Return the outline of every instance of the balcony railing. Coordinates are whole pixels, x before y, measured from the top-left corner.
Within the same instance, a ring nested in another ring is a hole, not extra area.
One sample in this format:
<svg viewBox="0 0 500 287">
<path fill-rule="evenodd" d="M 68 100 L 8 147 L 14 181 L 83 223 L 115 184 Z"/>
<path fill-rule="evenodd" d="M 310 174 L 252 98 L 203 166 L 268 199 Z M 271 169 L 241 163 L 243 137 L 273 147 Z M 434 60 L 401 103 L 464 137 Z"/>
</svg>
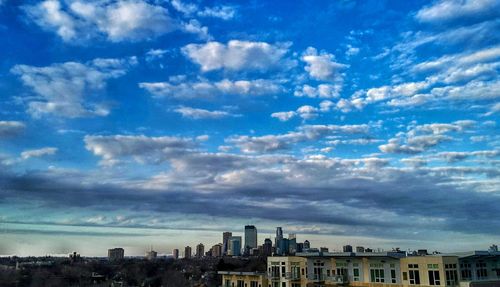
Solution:
<svg viewBox="0 0 500 287">
<path fill-rule="evenodd" d="M 308 277 L 307 277 L 309 281 L 325 281 L 327 276 L 325 275 L 327 274 L 308 274 Z"/>
<path fill-rule="evenodd" d="M 279 280 L 280 278 L 280 273 L 268 273 L 268 279 L 275 280 Z"/>
</svg>

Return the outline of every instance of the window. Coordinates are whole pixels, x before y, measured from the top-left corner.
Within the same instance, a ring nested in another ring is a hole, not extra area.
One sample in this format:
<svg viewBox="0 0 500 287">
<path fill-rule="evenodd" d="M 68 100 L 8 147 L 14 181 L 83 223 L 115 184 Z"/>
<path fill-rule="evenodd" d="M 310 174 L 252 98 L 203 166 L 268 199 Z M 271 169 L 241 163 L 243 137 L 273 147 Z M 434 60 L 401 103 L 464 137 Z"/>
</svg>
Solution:
<svg viewBox="0 0 500 287">
<path fill-rule="evenodd" d="M 451 285 L 453 286 L 458 284 L 458 276 L 456 268 L 455 270 L 451 269 L 452 270 L 447 270 L 445 271 L 446 279 L 446 285 Z"/>
<path fill-rule="evenodd" d="M 286 282 L 282 282 L 282 287 L 286 287 Z"/>
<path fill-rule="evenodd" d="M 488 276 L 487 274 L 486 263 L 482 262 L 478 262 L 477 264 L 476 262 L 476 271 L 478 279 L 483 279 L 487 277 Z"/>
<path fill-rule="evenodd" d="M 250 287 L 258 287 L 258 282 L 256 281 L 251 281 L 250 283 Z"/>
<path fill-rule="evenodd" d="M 242 280 L 237 280 L 237 287 L 244 287 L 244 281 Z"/>
<path fill-rule="evenodd" d="M 429 279 L 429 284 L 433 286 L 434 285 L 440 285 L 440 274 L 438 270 L 430 270 L 428 271 Z"/>
<path fill-rule="evenodd" d="M 439 265 L 437 264 L 427 264 L 428 269 L 439 269 Z"/>
<path fill-rule="evenodd" d="M 227 287 L 231 287 L 231 281 L 226 279 L 225 282 L 224 286 Z"/>
<path fill-rule="evenodd" d="M 291 287 L 301 287 L 300 283 L 293 283 L 292 282 Z"/>
<path fill-rule="evenodd" d="M 287 267 L 283 266 L 282 265 L 281 270 L 282 275 L 280 276 L 285 277 L 286 269 L 286 268 Z"/>
<path fill-rule="evenodd" d="M 403 280 L 406 281 L 408 280 L 407 272 L 403 272 Z"/>
<path fill-rule="evenodd" d="M 472 275 L 471 264 L 469 263 L 461 263 L 460 266 L 461 272 L 461 276 L 463 280 L 468 280 L 472 279 Z"/>
<path fill-rule="evenodd" d="M 389 270 L 391 271 L 391 283 L 397 283 L 396 274 L 396 270 L 394 269 Z M 393 265 L 395 264 L 390 264 Z"/>
<path fill-rule="evenodd" d="M 370 269 L 371 281 L 372 282 L 384 282 L 384 269 Z"/>
<path fill-rule="evenodd" d="M 419 271 L 417 270 L 409 270 L 409 279 L 410 285 L 418 285 L 420 284 L 420 280 Z"/>
<path fill-rule="evenodd" d="M 360 281 L 360 275 L 359 268 L 354 268 L 353 271 L 353 281 Z"/>
</svg>

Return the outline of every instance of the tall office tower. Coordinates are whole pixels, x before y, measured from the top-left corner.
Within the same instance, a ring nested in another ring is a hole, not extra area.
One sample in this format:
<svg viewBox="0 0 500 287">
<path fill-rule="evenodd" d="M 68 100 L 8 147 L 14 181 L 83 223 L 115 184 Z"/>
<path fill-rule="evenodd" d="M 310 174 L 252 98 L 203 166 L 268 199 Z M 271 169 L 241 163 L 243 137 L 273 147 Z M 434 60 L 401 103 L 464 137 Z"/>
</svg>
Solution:
<svg viewBox="0 0 500 287">
<path fill-rule="evenodd" d="M 231 256 L 241 256 L 241 243 L 242 239 L 241 236 L 231 236 L 228 240 L 228 250 L 227 254 Z"/>
<path fill-rule="evenodd" d="M 296 252 L 303 252 L 304 246 L 304 244 L 302 243 L 296 243 Z"/>
<path fill-rule="evenodd" d="M 272 240 L 268 238 L 266 238 L 263 245 L 263 255 L 266 256 L 271 256 L 272 254 L 272 249 L 273 247 Z"/>
<path fill-rule="evenodd" d="M 228 239 L 232 236 L 232 232 L 224 232 L 223 235 L 223 255 L 227 255 L 228 250 L 229 246 L 228 247 L 229 242 L 228 244 Z"/>
<path fill-rule="evenodd" d="M 362 246 L 357 246 L 356 249 L 357 254 L 358 253 L 362 253 L 365 252 L 365 248 Z"/>
<path fill-rule="evenodd" d="M 246 225 L 245 228 L 245 234 L 244 232 L 245 240 L 245 252 L 248 256 L 250 250 L 257 247 L 257 230 L 255 226 L 251 225 Z"/>
<path fill-rule="evenodd" d="M 201 258 L 204 256 L 204 245 L 201 243 L 199 243 L 196 247 L 196 257 Z"/>
<path fill-rule="evenodd" d="M 353 249 L 351 245 L 347 245 L 343 246 L 343 252 L 353 252 Z"/>
<path fill-rule="evenodd" d="M 311 248 L 310 246 L 310 242 L 307 240 L 305 240 L 303 244 L 303 250 L 306 250 Z"/>
<path fill-rule="evenodd" d="M 178 259 L 179 257 L 179 249 L 174 249 L 173 248 L 172 253 L 174 259 Z"/>
<path fill-rule="evenodd" d="M 184 254 L 184 258 L 188 259 L 191 258 L 192 254 L 192 250 L 190 246 L 186 246 L 185 249 Z"/>
<path fill-rule="evenodd" d="M 275 254 L 280 255 L 284 254 L 283 253 L 282 245 L 283 237 L 283 232 L 281 227 L 277 227 L 276 229 L 275 246 Z"/>
<path fill-rule="evenodd" d="M 211 256 L 214 257 L 221 257 L 222 255 L 222 244 L 220 243 L 218 244 L 217 244 L 213 246 L 212 245 L 211 252 Z"/>
<path fill-rule="evenodd" d="M 124 249 L 122 248 L 115 248 L 111 249 L 108 249 L 108 260 L 111 261 L 116 261 L 124 259 Z"/>
<path fill-rule="evenodd" d="M 294 234 L 289 234 L 289 238 L 288 239 L 289 243 L 288 254 L 292 255 L 296 253 L 297 252 L 297 248 L 296 235 Z"/>
</svg>

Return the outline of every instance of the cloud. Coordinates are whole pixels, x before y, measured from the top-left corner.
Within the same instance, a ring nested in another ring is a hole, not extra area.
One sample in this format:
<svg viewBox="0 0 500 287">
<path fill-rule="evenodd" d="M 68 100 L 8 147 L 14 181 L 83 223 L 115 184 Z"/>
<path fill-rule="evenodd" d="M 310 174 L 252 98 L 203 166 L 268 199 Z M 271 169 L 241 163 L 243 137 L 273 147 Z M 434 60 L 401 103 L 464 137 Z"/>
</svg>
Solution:
<svg viewBox="0 0 500 287">
<path fill-rule="evenodd" d="M 479 18 L 483 19 L 488 16 L 499 15 L 500 5 L 497 0 L 440 0 L 435 2 L 431 5 L 425 7 L 418 11 L 415 16 L 417 20 L 421 22 L 434 23 L 446 22 L 460 19 L 462 21 L 467 18 Z"/>
<path fill-rule="evenodd" d="M 285 134 L 257 136 L 234 136 L 226 139 L 226 142 L 233 144 L 239 148 L 243 153 L 263 153 L 279 151 L 290 149 L 295 144 L 303 142 L 317 140 L 330 135 L 343 134 L 367 134 L 369 130 L 369 125 L 304 125 L 299 127 L 298 131 L 290 132 Z M 302 110 L 308 110 L 303 112 L 303 118 L 309 117 L 312 112 L 308 106 Z"/>
<path fill-rule="evenodd" d="M 11 69 L 11 73 L 19 76 L 24 85 L 31 88 L 36 96 L 34 99 L 27 99 L 28 103 L 28 112 L 35 117 L 40 117 L 44 115 L 50 114 L 61 117 L 74 118 L 96 116 L 105 116 L 109 114 L 109 108 L 104 102 L 98 101 L 105 89 L 107 80 L 123 76 L 131 66 L 135 65 L 136 61 L 135 56 L 127 59 L 95 59 L 86 63 L 72 62 L 59 63 L 44 67 L 39 67 L 24 65 L 16 65 Z"/>
<path fill-rule="evenodd" d="M 23 122 L 15 121 L 0 121 L 0 139 L 5 138 L 16 136 L 20 134 L 25 129 L 25 125 Z"/>
<path fill-rule="evenodd" d="M 301 87 L 297 87 L 296 91 L 294 92 L 294 96 L 298 97 L 321 98 L 334 98 L 339 97 L 340 93 L 342 90 L 342 84 L 320 84 L 316 87 L 311 86 L 306 84 Z"/>
<path fill-rule="evenodd" d="M 312 47 L 308 47 L 302 55 L 301 60 L 306 63 L 305 70 L 309 73 L 310 77 L 318 80 L 338 82 L 342 82 L 342 74 L 339 72 L 349 66 L 339 63 L 335 61 L 335 55 L 324 52 L 318 53 L 316 49 Z"/>
<path fill-rule="evenodd" d="M 183 117 L 193 119 L 218 119 L 237 116 L 239 115 L 232 114 L 226 111 L 214 110 L 213 111 L 209 110 L 189 107 L 180 107 L 174 110 L 174 111 L 181 114 L 182 116 Z"/>
<path fill-rule="evenodd" d="M 289 44 L 272 45 L 264 42 L 255 42 L 235 40 L 231 40 L 226 44 L 215 42 L 210 42 L 203 44 L 190 44 L 182 48 L 182 53 L 193 62 L 201 66 L 201 70 L 204 72 L 223 69 L 232 71 L 247 70 L 256 70 L 265 71 L 282 65 L 284 55 L 288 52 Z"/>
<path fill-rule="evenodd" d="M 279 120 L 284 122 L 289 120 L 296 116 L 296 112 L 294 111 L 288 111 L 286 112 L 276 112 L 271 114 L 271 117 L 279 119 Z"/>
<path fill-rule="evenodd" d="M 196 4 L 184 2 L 179 0 L 172 0 L 170 2 L 174 9 L 188 16 L 196 15 L 200 17 L 205 17 L 218 18 L 224 20 L 229 20 L 235 17 L 236 13 L 236 7 L 224 5 L 220 6 L 208 7 L 201 8 Z"/>
<path fill-rule="evenodd" d="M 444 158 L 447 162 L 456 162 L 464 160 L 470 157 L 480 157 L 491 158 L 498 157 L 500 154 L 500 150 L 481 150 L 483 151 L 461 152 L 441 152 L 437 154 L 437 158 L 438 157 Z"/>
<path fill-rule="evenodd" d="M 476 123 L 473 121 L 456 121 L 449 124 L 440 123 L 426 124 L 413 127 L 411 130 L 405 133 L 400 133 L 394 138 L 389 139 L 387 144 L 380 145 L 379 150 L 385 153 L 401 153 L 412 154 L 421 153 L 443 142 L 450 141 L 454 139 L 447 134 L 451 132 L 462 132 L 472 127 Z"/>
<path fill-rule="evenodd" d="M 54 155 L 58 150 L 57 148 L 51 147 L 45 147 L 40 149 L 28 150 L 24 151 L 21 153 L 21 157 L 23 160 L 27 160 L 31 158 L 38 157 L 42 157 L 50 155 Z"/>
<path fill-rule="evenodd" d="M 94 155 L 102 157 L 101 165 L 110 166 L 118 163 L 124 159 L 130 158 L 139 163 L 153 163 L 158 164 L 165 161 L 170 156 L 181 153 L 194 146 L 194 142 L 190 139 L 174 137 L 148 137 L 143 135 L 135 136 L 118 135 L 110 136 L 101 136 L 85 135 L 84 140 L 86 149 L 92 152 Z"/>
<path fill-rule="evenodd" d="M 178 29 L 178 24 L 170 17 L 167 9 L 161 6 L 147 3 L 141 0 L 130 0 L 114 2 L 104 1 L 93 1 L 89 2 L 77 1 L 62 2 L 58 0 L 46 0 L 37 4 L 24 7 L 25 12 L 30 19 L 45 30 L 54 32 L 66 42 L 75 42 L 88 40 L 103 35 L 111 42 L 135 41 L 151 39 Z"/>
<path fill-rule="evenodd" d="M 277 83 L 273 81 L 261 79 L 253 80 L 241 80 L 233 81 L 226 79 L 216 82 L 203 81 L 195 82 L 189 82 L 175 83 L 175 81 L 168 82 L 164 82 L 146 83 L 148 82 L 139 83 L 139 87 L 145 89 L 156 97 L 163 97 L 187 99 L 200 98 L 211 98 L 223 95 L 258 96 L 276 94 L 284 89 Z"/>
<path fill-rule="evenodd" d="M 202 26 L 200 22 L 199 21 L 195 19 L 191 19 L 188 23 L 183 23 L 182 26 L 183 30 L 189 33 L 196 34 L 201 39 L 209 39 L 213 38 L 209 35 L 208 30 L 207 26 Z"/>
</svg>

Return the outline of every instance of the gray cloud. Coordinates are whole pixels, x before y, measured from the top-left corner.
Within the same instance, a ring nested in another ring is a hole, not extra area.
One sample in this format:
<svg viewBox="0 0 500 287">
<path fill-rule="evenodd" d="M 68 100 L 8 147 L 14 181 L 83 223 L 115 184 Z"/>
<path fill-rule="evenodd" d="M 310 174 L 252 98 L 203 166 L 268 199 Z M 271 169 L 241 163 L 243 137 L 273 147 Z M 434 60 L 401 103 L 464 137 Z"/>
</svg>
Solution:
<svg viewBox="0 0 500 287">
<path fill-rule="evenodd" d="M 25 129 L 25 124 L 21 122 L 17 121 L 0 121 L 0 139 L 4 138 L 11 137 L 18 135 Z"/>
</svg>

